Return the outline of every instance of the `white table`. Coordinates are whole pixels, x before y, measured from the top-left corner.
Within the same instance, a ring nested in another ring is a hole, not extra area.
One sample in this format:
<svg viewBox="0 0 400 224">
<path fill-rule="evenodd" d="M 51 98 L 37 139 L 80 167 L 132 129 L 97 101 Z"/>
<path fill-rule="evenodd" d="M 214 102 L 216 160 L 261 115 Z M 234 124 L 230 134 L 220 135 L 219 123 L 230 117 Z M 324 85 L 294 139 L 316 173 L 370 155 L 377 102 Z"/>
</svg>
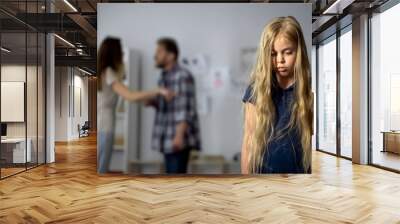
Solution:
<svg viewBox="0 0 400 224">
<path fill-rule="evenodd" d="M 32 142 L 30 138 L 27 138 L 25 143 L 25 138 L 4 138 L 6 139 L 1 139 L 1 144 L 4 145 L 14 145 L 13 152 L 13 163 L 20 163 L 31 162 L 31 148 Z M 26 142 L 28 143 L 25 152 L 25 146 Z"/>
</svg>

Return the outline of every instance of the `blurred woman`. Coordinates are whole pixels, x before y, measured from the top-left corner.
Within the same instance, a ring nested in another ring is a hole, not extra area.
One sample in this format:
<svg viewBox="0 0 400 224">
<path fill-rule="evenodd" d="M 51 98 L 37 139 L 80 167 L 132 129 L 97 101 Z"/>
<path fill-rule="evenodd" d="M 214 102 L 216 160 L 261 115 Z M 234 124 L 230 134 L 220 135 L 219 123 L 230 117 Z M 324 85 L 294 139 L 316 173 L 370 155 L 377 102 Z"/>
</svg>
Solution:
<svg viewBox="0 0 400 224">
<path fill-rule="evenodd" d="M 262 173 L 311 173 L 311 145 L 313 110 L 313 102 L 310 84 L 310 66 L 303 34 L 300 26 L 294 17 L 279 17 L 270 22 L 264 29 L 261 38 L 258 51 L 258 56 L 249 86 L 243 98 L 245 105 L 245 118 L 244 139 L 242 147 L 241 168 L 243 174 Z"/>
<path fill-rule="evenodd" d="M 97 98 L 98 102 L 97 107 L 98 114 L 97 121 L 98 135 L 97 133 L 98 145 L 98 173 L 104 173 L 108 172 L 113 149 L 114 139 L 115 113 L 118 97 L 121 96 L 122 98 L 131 102 L 144 101 L 160 95 L 166 98 L 166 100 L 171 100 L 174 95 L 171 91 L 163 88 L 159 88 L 147 91 L 130 91 L 122 82 L 124 74 L 123 54 L 120 40 L 116 38 L 112 38 L 108 37 L 103 41 L 98 52 L 98 74 L 100 74 L 98 78 L 98 93 Z"/>
</svg>

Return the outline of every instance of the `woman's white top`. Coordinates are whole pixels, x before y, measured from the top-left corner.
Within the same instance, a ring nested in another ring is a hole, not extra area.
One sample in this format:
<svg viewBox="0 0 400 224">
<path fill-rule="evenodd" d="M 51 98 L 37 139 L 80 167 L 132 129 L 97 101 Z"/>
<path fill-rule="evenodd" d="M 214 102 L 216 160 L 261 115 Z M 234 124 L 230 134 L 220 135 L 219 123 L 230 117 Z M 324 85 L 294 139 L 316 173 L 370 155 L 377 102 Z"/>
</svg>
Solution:
<svg viewBox="0 0 400 224">
<path fill-rule="evenodd" d="M 104 71 L 104 74 L 98 78 L 103 78 L 102 82 L 102 88 L 97 93 L 97 128 L 98 132 L 114 132 L 115 122 L 115 112 L 117 104 L 118 98 L 117 93 L 113 91 L 112 86 L 114 82 L 119 80 L 118 77 L 120 77 L 111 67 L 107 67 Z"/>
</svg>

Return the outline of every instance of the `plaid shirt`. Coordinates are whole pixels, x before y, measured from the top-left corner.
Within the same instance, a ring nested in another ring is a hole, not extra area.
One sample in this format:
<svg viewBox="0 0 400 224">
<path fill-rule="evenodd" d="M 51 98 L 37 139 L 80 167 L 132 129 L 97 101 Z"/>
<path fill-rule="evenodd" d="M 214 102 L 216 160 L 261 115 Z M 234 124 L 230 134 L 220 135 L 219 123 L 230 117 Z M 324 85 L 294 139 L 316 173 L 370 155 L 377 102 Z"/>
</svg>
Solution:
<svg viewBox="0 0 400 224">
<path fill-rule="evenodd" d="M 176 128 L 179 123 L 185 121 L 188 125 L 184 139 L 184 147 L 193 149 L 200 150 L 200 141 L 199 124 L 196 106 L 195 86 L 194 79 L 188 70 L 182 68 L 177 64 L 172 70 L 167 72 L 163 71 L 158 82 L 158 87 L 164 87 L 176 93 L 176 96 L 171 101 L 167 102 L 163 97 L 159 96 L 156 99 L 154 103 L 156 108 L 156 113 L 152 137 L 152 148 L 160 151 L 164 153 L 169 153 L 173 152 L 173 148 L 172 144 L 176 133 Z"/>
</svg>

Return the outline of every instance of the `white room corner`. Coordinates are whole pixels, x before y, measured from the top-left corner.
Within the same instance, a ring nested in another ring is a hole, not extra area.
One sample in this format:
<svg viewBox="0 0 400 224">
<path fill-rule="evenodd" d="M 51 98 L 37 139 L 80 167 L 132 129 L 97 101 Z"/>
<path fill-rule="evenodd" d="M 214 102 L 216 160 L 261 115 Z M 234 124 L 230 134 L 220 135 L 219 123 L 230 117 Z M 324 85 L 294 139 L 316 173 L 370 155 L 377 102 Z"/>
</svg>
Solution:
<svg viewBox="0 0 400 224">
<path fill-rule="evenodd" d="M 82 72 L 75 68 L 71 67 L 56 67 L 55 70 L 55 124 L 56 128 L 55 133 L 55 141 L 68 141 L 80 138 L 79 137 L 78 124 L 80 128 L 88 119 L 88 77 L 83 75 Z"/>
</svg>

